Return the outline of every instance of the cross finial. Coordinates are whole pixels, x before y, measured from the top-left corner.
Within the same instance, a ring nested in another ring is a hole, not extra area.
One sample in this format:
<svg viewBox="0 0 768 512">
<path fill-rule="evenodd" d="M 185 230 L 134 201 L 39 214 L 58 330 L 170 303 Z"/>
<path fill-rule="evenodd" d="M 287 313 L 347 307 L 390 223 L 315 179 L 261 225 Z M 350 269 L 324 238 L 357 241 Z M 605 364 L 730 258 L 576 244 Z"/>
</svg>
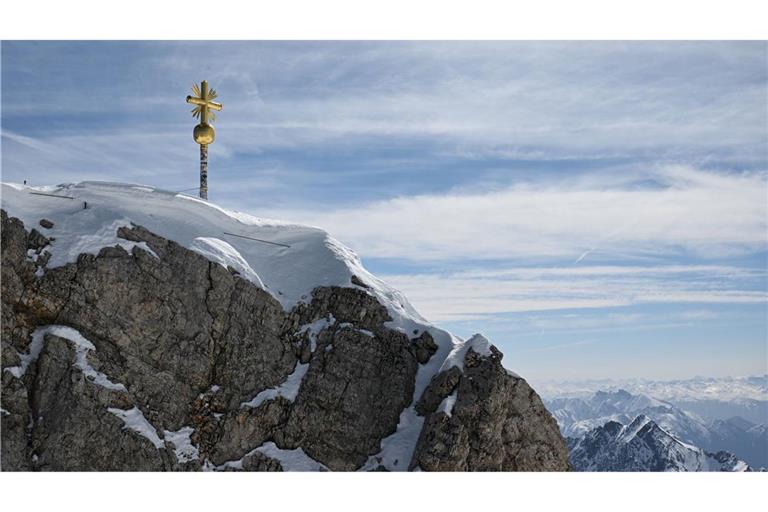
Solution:
<svg viewBox="0 0 768 512">
<path fill-rule="evenodd" d="M 204 79 L 199 87 L 195 83 L 192 88 L 194 96 L 190 95 L 186 96 L 186 102 L 195 105 L 192 111 L 193 117 L 200 118 L 200 123 L 195 128 L 193 134 L 195 141 L 201 145 L 207 145 L 213 143 L 215 139 L 215 132 L 213 128 L 210 124 L 215 120 L 215 114 L 209 110 L 221 111 L 223 107 L 222 103 L 213 102 L 217 97 L 216 91 L 208 88 L 208 83 Z"/>
</svg>

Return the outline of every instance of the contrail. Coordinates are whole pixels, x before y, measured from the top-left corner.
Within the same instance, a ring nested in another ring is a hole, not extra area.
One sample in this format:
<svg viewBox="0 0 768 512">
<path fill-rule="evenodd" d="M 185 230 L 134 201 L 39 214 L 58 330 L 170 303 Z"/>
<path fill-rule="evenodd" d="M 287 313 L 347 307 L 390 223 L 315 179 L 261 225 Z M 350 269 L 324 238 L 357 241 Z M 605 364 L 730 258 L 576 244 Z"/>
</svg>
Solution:
<svg viewBox="0 0 768 512">
<path fill-rule="evenodd" d="M 595 248 L 591 248 L 593 249 L 590 249 L 581 254 L 581 255 L 574 263 L 574 264 L 578 264 L 580 262 L 589 254 L 593 251 L 594 251 Z"/>
<path fill-rule="evenodd" d="M 602 237 L 597 244 L 583 253 L 575 260 L 573 264 L 578 264 L 588 255 L 598 249 L 601 244 L 612 237 L 613 237 L 624 231 L 635 224 L 639 221 L 640 213 L 633 218 L 629 220 L 614 230 Z M 652 208 L 656 206 L 667 199 L 662 193 L 656 200 L 653 201 L 648 205 Z"/>
</svg>

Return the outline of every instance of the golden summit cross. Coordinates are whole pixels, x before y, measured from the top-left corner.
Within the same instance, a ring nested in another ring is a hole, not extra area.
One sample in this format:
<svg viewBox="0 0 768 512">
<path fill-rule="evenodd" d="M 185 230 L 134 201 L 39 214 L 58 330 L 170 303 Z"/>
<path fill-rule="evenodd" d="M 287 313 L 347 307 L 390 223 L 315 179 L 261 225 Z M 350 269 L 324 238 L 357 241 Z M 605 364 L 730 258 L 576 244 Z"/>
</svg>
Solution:
<svg viewBox="0 0 768 512">
<path fill-rule="evenodd" d="M 200 118 L 200 123 L 196 125 L 193 131 L 194 141 L 200 145 L 200 181 L 199 194 L 200 198 L 207 200 L 207 194 L 208 190 L 207 181 L 208 155 L 207 146 L 215 141 L 215 130 L 211 124 L 215 119 L 215 115 L 211 110 L 222 111 L 223 104 L 212 101 L 217 98 L 217 94 L 215 90 L 209 89 L 207 81 L 202 81 L 199 88 L 195 83 L 192 88 L 194 96 L 190 95 L 186 96 L 186 102 L 195 105 L 192 111 L 193 117 Z"/>
</svg>

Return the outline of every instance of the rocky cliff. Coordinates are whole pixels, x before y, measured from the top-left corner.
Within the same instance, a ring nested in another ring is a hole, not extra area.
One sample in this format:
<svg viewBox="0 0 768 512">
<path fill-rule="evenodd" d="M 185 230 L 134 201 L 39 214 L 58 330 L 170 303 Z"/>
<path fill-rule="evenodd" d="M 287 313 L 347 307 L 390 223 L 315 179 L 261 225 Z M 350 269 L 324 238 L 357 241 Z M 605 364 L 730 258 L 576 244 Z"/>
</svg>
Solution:
<svg viewBox="0 0 768 512">
<path fill-rule="evenodd" d="M 502 368 L 500 352 L 480 336 L 448 348 L 431 326 L 396 328 L 391 313 L 364 280 L 354 275 L 347 286 L 316 286 L 305 299 L 288 309 L 270 292 L 232 266 L 226 266 L 133 223 L 118 227 L 112 235 L 122 242 L 79 254 L 66 264 L 49 264 L 58 240 L 55 222 L 29 226 L 2 211 L 2 470 L 263 470 L 475 470 L 547 471 L 568 469 L 567 449 L 556 424 L 525 380 Z"/>
</svg>

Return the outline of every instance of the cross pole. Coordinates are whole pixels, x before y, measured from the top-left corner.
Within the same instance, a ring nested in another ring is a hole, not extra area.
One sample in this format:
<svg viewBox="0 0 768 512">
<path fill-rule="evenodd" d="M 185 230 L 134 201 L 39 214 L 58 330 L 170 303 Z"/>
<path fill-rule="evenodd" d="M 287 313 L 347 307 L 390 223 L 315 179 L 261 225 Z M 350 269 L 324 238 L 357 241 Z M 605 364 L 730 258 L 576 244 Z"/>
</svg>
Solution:
<svg viewBox="0 0 768 512">
<path fill-rule="evenodd" d="M 207 200 L 207 194 L 208 190 L 207 181 L 208 157 L 208 145 L 213 143 L 215 139 L 215 131 L 211 123 L 215 120 L 215 114 L 209 110 L 222 111 L 223 105 L 213 101 L 217 96 L 216 91 L 208 88 L 208 81 L 202 81 L 199 88 L 195 83 L 192 88 L 194 96 L 190 95 L 186 96 L 186 102 L 195 105 L 192 111 L 193 117 L 200 118 L 200 123 L 196 125 L 193 131 L 194 141 L 200 145 L 200 181 L 199 194 L 200 198 Z"/>
</svg>

